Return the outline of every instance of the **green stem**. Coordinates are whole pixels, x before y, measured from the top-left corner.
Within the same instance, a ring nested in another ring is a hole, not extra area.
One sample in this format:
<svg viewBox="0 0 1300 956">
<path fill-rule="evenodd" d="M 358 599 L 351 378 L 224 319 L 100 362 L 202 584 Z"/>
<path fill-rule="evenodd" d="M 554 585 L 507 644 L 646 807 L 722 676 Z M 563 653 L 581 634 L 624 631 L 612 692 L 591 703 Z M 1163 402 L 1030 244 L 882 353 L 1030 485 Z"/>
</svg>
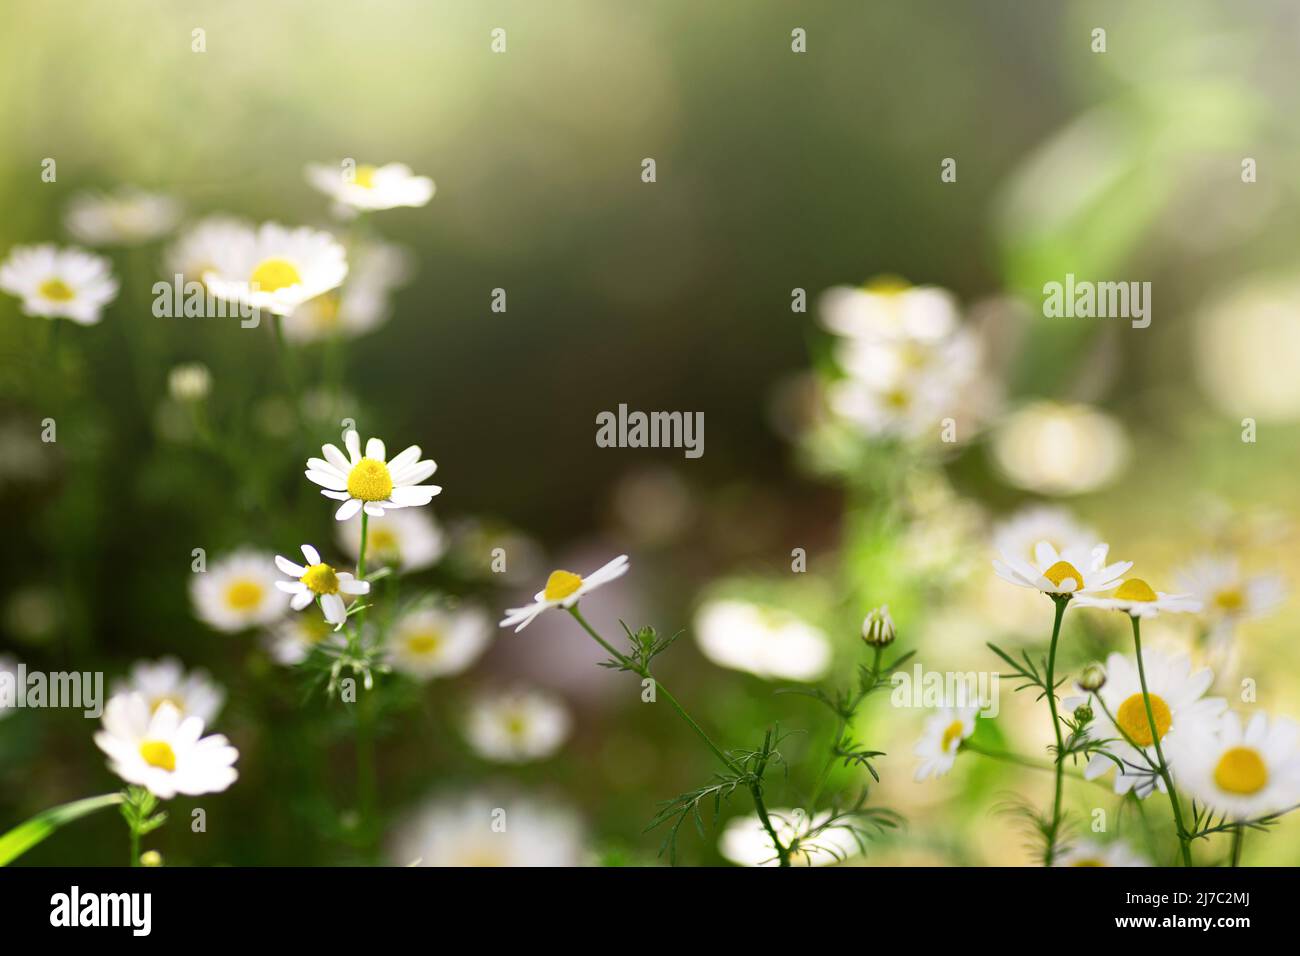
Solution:
<svg viewBox="0 0 1300 956">
<path fill-rule="evenodd" d="M 1134 643 L 1143 701 L 1156 754 L 1159 773 L 1165 784 L 1171 804 L 1184 866 L 1192 866 L 1190 843 L 1183 821 L 1179 800 L 1161 748 L 1160 735 L 1153 712 L 1146 680 L 1141 645 L 1139 617 L 1131 617 L 1134 639 Z"/>
<path fill-rule="evenodd" d="M 1233 829 L 1231 859 L 1231 867 L 1240 867 L 1244 838 L 1244 827 L 1238 826 Z"/>
<path fill-rule="evenodd" d="M 368 533 L 368 514 L 363 508 L 361 512 L 361 530 L 359 550 L 356 574 L 357 580 L 365 580 L 365 571 Z"/>
<path fill-rule="evenodd" d="M 140 847 L 140 835 L 137 827 L 133 825 L 130 828 L 130 867 L 136 867 L 140 866 L 140 858 L 141 854 Z"/>
<path fill-rule="evenodd" d="M 1061 806 L 1063 793 L 1064 745 L 1057 709 L 1055 690 L 1055 662 L 1062 619 L 1069 600 L 1069 595 L 1052 597 L 1056 607 L 1053 629 L 1046 668 L 1046 693 L 1056 742 L 1055 763 L 1055 786 L 1050 833 L 1045 851 L 1044 865 L 1051 867 L 1055 854 L 1057 836 L 1061 818 Z"/>
</svg>

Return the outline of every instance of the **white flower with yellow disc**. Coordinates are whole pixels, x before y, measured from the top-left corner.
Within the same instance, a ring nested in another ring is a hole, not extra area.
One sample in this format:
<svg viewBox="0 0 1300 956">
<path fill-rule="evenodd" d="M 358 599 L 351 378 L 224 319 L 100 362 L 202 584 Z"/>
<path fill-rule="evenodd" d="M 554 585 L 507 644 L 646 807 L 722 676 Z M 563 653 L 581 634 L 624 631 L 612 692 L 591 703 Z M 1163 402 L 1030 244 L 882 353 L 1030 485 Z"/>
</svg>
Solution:
<svg viewBox="0 0 1300 956">
<path fill-rule="evenodd" d="M 963 741 L 974 733 L 976 717 L 981 709 L 979 705 L 956 707 L 943 707 L 926 719 L 921 737 L 914 747 L 914 754 L 922 759 L 914 775 L 915 781 L 920 782 L 930 777 L 946 775 L 955 765 L 956 757 Z"/>
<path fill-rule="evenodd" d="M 1075 600 L 1076 606 L 1122 611 L 1136 618 L 1154 617 L 1163 612 L 1179 613 L 1184 612 L 1194 613 L 1201 610 L 1201 603 L 1187 595 L 1173 595 L 1155 591 L 1141 578 L 1128 578 L 1109 597 L 1081 596 Z"/>
<path fill-rule="evenodd" d="M 235 632 L 251 627 L 271 624 L 288 610 L 288 599 L 275 588 L 279 578 L 272 555 L 244 549 L 215 561 L 205 571 L 194 573 L 191 584 L 191 597 L 198 617 L 210 626 L 220 631 Z"/>
<path fill-rule="evenodd" d="M 483 653 L 491 639 L 492 631 L 488 615 L 478 608 L 464 607 L 453 610 L 431 607 L 423 607 L 403 613 L 394 624 L 386 644 L 386 661 L 392 669 L 420 681 L 460 674 L 474 664 Z"/>
<path fill-rule="evenodd" d="M 74 247 L 60 248 L 50 244 L 14 247 L 0 268 L 0 290 L 22 299 L 22 311 L 27 315 L 48 318 L 67 318 L 81 325 L 92 325 L 100 322 L 102 309 L 116 298 L 118 285 L 107 259 Z"/>
<path fill-rule="evenodd" d="M 515 689 L 482 694 L 471 702 L 465 725 L 466 739 L 477 754 L 485 760 L 501 763 L 517 764 L 544 759 L 553 755 L 568 738 L 572 725 L 572 719 L 563 699 L 542 690 Z"/>
<path fill-rule="evenodd" d="M 275 587 L 292 596 L 289 603 L 294 610 L 302 610 L 318 599 L 324 616 L 330 624 L 341 625 L 347 618 L 344 596 L 366 595 L 370 590 L 369 582 L 356 579 L 352 573 L 340 571 L 323 562 L 317 549 L 304 543 L 300 549 L 308 565 L 301 566 L 277 554 L 275 561 L 279 569 L 296 580 L 288 582 L 278 580 Z"/>
<path fill-rule="evenodd" d="M 224 791 L 238 778 L 234 765 L 239 753 L 222 734 L 203 737 L 204 721 L 196 716 L 183 717 L 180 711 L 166 701 L 152 712 L 144 697 L 137 693 L 110 698 L 104 712 L 102 730 L 94 735 L 95 744 L 109 756 L 111 770 L 128 783 L 145 787 L 160 799 L 170 799 L 178 793 L 191 796 Z"/>
<path fill-rule="evenodd" d="M 448 547 L 447 536 L 433 517 L 430 509 L 400 509 L 369 521 L 367 531 L 367 562 L 382 566 L 394 567 L 404 572 L 412 572 L 433 566 L 442 558 Z M 341 548 L 353 558 L 359 557 L 361 537 L 360 519 L 336 523 L 338 541 Z"/>
<path fill-rule="evenodd" d="M 501 627 L 515 627 L 516 632 L 521 631 L 545 610 L 557 607 L 568 609 L 576 605 L 583 596 L 596 588 L 621 576 L 628 570 L 628 559 L 626 555 L 621 555 L 585 577 L 565 570 L 555 570 L 549 576 L 544 588 L 534 596 L 534 603 L 522 607 L 506 609 L 506 617 L 499 623 Z"/>
<path fill-rule="evenodd" d="M 71 199 L 65 218 L 66 227 L 76 239 L 91 245 L 133 245 L 151 241 L 169 233 L 175 226 L 180 216 L 180 204 L 171 197 L 131 187 L 124 187 L 110 193 L 82 193 Z"/>
<path fill-rule="evenodd" d="M 232 241 L 215 251 L 216 259 L 202 277 L 209 290 L 218 297 L 279 315 L 291 313 L 305 302 L 339 286 L 347 275 L 348 267 L 343 246 L 329 233 L 305 227 L 293 229 L 274 223 L 265 223 L 255 232 L 232 234 Z"/>
<path fill-rule="evenodd" d="M 354 212 L 382 210 L 400 207 L 421 207 L 428 203 L 434 195 L 436 188 L 432 178 L 414 175 L 410 167 L 400 163 L 390 163 L 380 166 L 345 162 L 335 165 L 309 164 L 306 170 L 307 181 L 314 187 L 333 199 L 338 205 Z"/>
<path fill-rule="evenodd" d="M 171 704 L 185 717 L 196 716 L 209 726 L 216 717 L 225 700 L 225 693 L 221 686 L 214 682 L 205 671 L 197 670 L 187 673 L 180 661 L 173 657 L 165 657 L 155 662 L 141 661 L 133 665 L 125 682 L 118 683 L 113 689 L 112 696 L 136 693 L 143 697 L 154 713 L 164 704 Z"/>
<path fill-rule="evenodd" d="M 1255 713 L 1243 728 L 1241 717 L 1230 711 L 1224 713 L 1216 724 L 1194 735 L 1181 735 L 1169 744 L 1168 755 L 1180 788 L 1199 803 L 1234 820 L 1254 819 L 1293 807 L 1300 799 L 1300 740 L 1296 723 L 1284 717 L 1269 718 L 1265 713 Z"/>
<path fill-rule="evenodd" d="M 363 456 L 359 435 L 354 429 L 345 434 L 346 457 L 334 444 L 323 445 L 323 458 L 310 458 L 307 463 L 306 477 L 323 488 L 322 495 L 344 502 L 335 514 L 338 521 L 345 521 L 363 509 L 368 516 L 381 517 L 389 509 L 427 505 L 442 490 L 440 486 L 419 484 L 437 471 L 434 460 L 420 460 L 420 446 L 411 445 L 390 460 L 386 460 L 386 448 L 383 441 L 373 437 L 368 440 Z"/>
<path fill-rule="evenodd" d="M 1144 867 L 1152 865 L 1123 842 L 1115 841 L 1105 844 L 1082 840 L 1075 842 L 1065 850 L 1057 855 L 1052 863 L 1052 867 Z"/>
<path fill-rule="evenodd" d="M 1006 581 L 1020 586 L 1038 590 L 1051 596 L 1076 595 L 1109 590 L 1117 587 L 1122 577 L 1132 566 L 1132 562 L 1119 562 L 1107 563 L 1108 545 L 1103 543 L 1089 549 L 1086 545 L 1075 544 L 1059 552 L 1049 541 L 1040 541 L 1035 547 L 1033 562 L 1005 552 L 993 562 L 995 572 Z"/>
</svg>

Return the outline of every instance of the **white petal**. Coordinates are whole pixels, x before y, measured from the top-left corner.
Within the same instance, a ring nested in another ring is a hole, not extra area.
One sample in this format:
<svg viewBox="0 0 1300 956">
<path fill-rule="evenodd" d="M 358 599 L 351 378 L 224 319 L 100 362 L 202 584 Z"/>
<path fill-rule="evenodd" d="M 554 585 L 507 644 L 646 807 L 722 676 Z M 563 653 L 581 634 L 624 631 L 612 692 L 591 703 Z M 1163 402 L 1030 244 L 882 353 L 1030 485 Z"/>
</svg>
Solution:
<svg viewBox="0 0 1300 956">
<path fill-rule="evenodd" d="M 346 618 L 346 610 L 342 598 L 335 594 L 326 594 L 321 596 L 321 604 L 326 620 L 333 624 L 342 623 Z"/>
<path fill-rule="evenodd" d="M 316 565 L 321 563 L 321 557 L 317 549 L 308 544 L 303 544 L 301 550 L 310 565 Z"/>
<path fill-rule="evenodd" d="M 280 555 L 275 555 L 275 561 L 276 565 L 282 572 L 295 578 L 299 578 L 306 573 L 306 568 L 300 566 Z"/>
<path fill-rule="evenodd" d="M 361 500 L 349 498 L 337 511 L 335 516 L 337 520 L 342 521 L 348 520 L 355 515 L 361 510 L 362 504 Z"/>
<path fill-rule="evenodd" d="M 371 437 L 367 442 L 364 456 L 376 461 L 385 461 L 385 446 L 383 441 L 375 437 Z"/>
<path fill-rule="evenodd" d="M 354 430 L 349 430 L 345 435 L 345 444 L 353 466 L 361 458 L 360 445 L 360 439 L 358 433 Z"/>
<path fill-rule="evenodd" d="M 291 607 L 296 611 L 301 611 L 313 602 L 313 593 L 308 589 L 305 586 L 302 591 L 294 596 L 291 600 Z"/>
</svg>

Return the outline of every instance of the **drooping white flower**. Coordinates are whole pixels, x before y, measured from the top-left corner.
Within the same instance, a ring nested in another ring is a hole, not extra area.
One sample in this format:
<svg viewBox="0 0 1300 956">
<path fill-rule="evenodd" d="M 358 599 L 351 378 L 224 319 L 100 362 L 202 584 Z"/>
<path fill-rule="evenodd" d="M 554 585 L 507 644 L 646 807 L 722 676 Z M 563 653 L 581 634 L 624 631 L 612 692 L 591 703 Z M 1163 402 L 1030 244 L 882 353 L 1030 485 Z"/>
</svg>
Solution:
<svg viewBox="0 0 1300 956">
<path fill-rule="evenodd" d="M 364 508 L 366 515 L 382 517 L 385 510 L 426 505 L 442 490 L 440 486 L 419 484 L 437 471 L 434 460 L 420 460 L 420 446 L 411 445 L 387 462 L 384 441 L 373 437 L 368 440 L 362 456 L 359 434 L 350 429 L 345 436 L 346 457 L 334 444 L 323 445 L 323 458 L 310 458 L 307 463 L 306 478 L 323 487 L 322 495 L 344 502 L 335 515 L 337 520 L 346 521 Z"/>
<path fill-rule="evenodd" d="M 433 799 L 397 828 L 388 853 L 393 864 L 432 867 L 565 867 L 582 865 L 585 857 L 583 826 L 578 816 L 566 807 L 532 798 L 477 793 Z"/>
<path fill-rule="evenodd" d="M 367 542 L 367 561 L 378 566 L 394 567 L 404 572 L 418 571 L 432 566 L 437 563 L 447 550 L 447 537 L 428 509 L 407 508 L 390 512 L 368 521 Z M 354 559 L 359 556 L 361 534 L 360 519 L 356 517 L 347 521 L 336 523 L 337 538 L 341 548 Z"/>
<path fill-rule="evenodd" d="M 1128 578 L 1106 597 L 1084 595 L 1075 599 L 1076 606 L 1122 611 L 1136 618 L 1154 617 L 1163 612 L 1177 613 L 1182 612 L 1194 613 L 1201 610 L 1201 603 L 1185 595 L 1173 595 L 1155 591 L 1141 578 Z"/>
<path fill-rule="evenodd" d="M 1048 541 L 1041 541 L 1036 545 L 1034 560 L 1030 562 L 1005 552 L 992 562 L 996 573 L 1003 579 L 1019 586 L 1038 590 L 1049 595 L 1078 595 L 1110 590 L 1118 586 L 1122 577 L 1132 566 L 1132 562 L 1114 562 L 1107 565 L 1108 545 L 1103 543 L 1091 547 L 1076 544 L 1059 553 Z"/>
<path fill-rule="evenodd" d="M 297 579 L 289 582 L 277 580 L 276 587 L 291 596 L 290 605 L 295 610 L 301 611 L 318 599 L 325 619 L 333 625 L 341 625 L 348 617 L 343 595 L 354 596 L 367 594 L 370 590 L 369 582 L 357 579 L 349 572 L 339 571 L 323 562 L 317 549 L 308 544 L 303 544 L 300 549 L 308 565 L 301 566 L 278 554 L 274 560 L 281 572 Z"/>
<path fill-rule="evenodd" d="M 224 703 L 225 691 L 205 671 L 195 670 L 187 673 L 179 660 L 173 657 L 165 657 L 155 662 L 141 661 L 134 664 L 126 680 L 115 685 L 111 693 L 114 697 L 135 693 L 144 698 L 152 714 L 165 704 L 173 705 L 183 717 L 196 716 L 206 725 L 211 725 Z"/>
<path fill-rule="evenodd" d="M 81 325 L 92 325 L 100 322 L 102 309 L 116 298 L 118 285 L 107 259 L 73 247 L 59 248 L 51 244 L 14 247 L 0 268 L 0 289 L 21 299 L 23 312 L 27 315 L 48 318 L 67 318 Z"/>
<path fill-rule="evenodd" d="M 575 606 L 582 597 L 596 588 L 623 575 L 629 567 L 627 555 L 621 555 L 584 577 L 575 573 L 563 570 L 552 571 L 543 589 L 535 594 L 533 603 L 522 607 L 506 609 L 506 617 L 499 623 L 501 627 L 515 627 L 516 632 L 521 631 L 545 610 L 557 607 L 567 609 Z"/>
<path fill-rule="evenodd" d="M 825 673 L 832 658 L 831 644 L 824 632 L 784 609 L 738 600 L 713 600 L 701 606 L 695 616 L 694 631 L 697 644 L 706 657 L 720 666 L 743 671 L 768 680 L 814 681 Z"/>
<path fill-rule="evenodd" d="M 452 610 L 425 606 L 400 615 L 392 629 L 386 647 L 386 660 L 393 670 L 422 681 L 456 675 L 465 671 L 477 661 L 490 642 L 492 631 L 490 620 L 480 608 L 463 607 Z"/>
<path fill-rule="evenodd" d="M 539 690 L 516 689 L 482 694 L 471 702 L 465 726 L 466 739 L 480 757 L 493 762 L 515 764 L 541 760 L 553 755 L 568 738 L 572 725 L 569 710 L 558 696 Z"/>
<path fill-rule="evenodd" d="M 276 588 L 279 575 L 272 555 L 248 549 L 242 549 L 212 562 L 205 571 L 195 573 L 191 581 L 190 592 L 197 616 L 210 626 L 220 631 L 233 632 L 273 622 L 288 610 L 290 600 Z"/>
<path fill-rule="evenodd" d="M 171 197 L 131 187 L 125 187 L 110 193 L 82 193 L 70 200 L 65 219 L 66 228 L 77 240 L 94 246 L 111 245 L 135 245 L 151 241 L 169 233 L 180 218 L 180 204 Z"/>
<path fill-rule="evenodd" d="M 196 716 L 184 717 L 173 705 L 165 702 L 152 712 L 144 697 L 135 693 L 111 698 L 105 708 L 102 730 L 95 734 L 94 741 L 110 758 L 110 769 L 128 783 L 145 787 L 160 799 L 170 799 L 179 793 L 192 796 L 225 791 L 238 777 L 234 765 L 239 753 L 221 734 L 203 737 L 204 721 Z"/>
<path fill-rule="evenodd" d="M 1122 841 L 1115 841 L 1104 844 L 1086 840 L 1076 841 L 1064 851 L 1058 854 L 1052 863 L 1052 867 L 1144 867 L 1152 865 Z"/>
<path fill-rule="evenodd" d="M 967 706 L 943 707 L 926 719 L 922 734 L 912 752 L 921 759 L 913 778 L 919 783 L 932 776 L 944 776 L 954 767 L 958 751 L 963 741 L 974 733 L 976 717 L 982 708 L 979 703 Z"/>
<path fill-rule="evenodd" d="M 1226 711 L 1214 722 L 1170 739 L 1167 756 L 1174 771 L 1178 787 L 1200 804 L 1235 820 L 1253 819 L 1290 808 L 1300 802 L 1300 728 L 1288 718 L 1255 713 L 1243 727 L 1242 718 L 1234 712 Z"/>
<path fill-rule="evenodd" d="M 229 242 L 214 250 L 218 257 L 202 277 L 208 288 L 217 297 L 280 315 L 289 314 L 309 300 L 339 286 L 347 276 L 348 266 L 343 246 L 329 233 L 305 227 L 293 229 L 274 223 L 264 223 L 256 232 L 231 234 Z"/>
<path fill-rule="evenodd" d="M 305 175 L 310 184 L 333 199 L 337 207 L 354 212 L 383 210 L 401 207 L 420 207 L 426 205 L 435 194 L 435 183 L 428 177 L 416 176 L 408 166 L 400 163 L 391 163 L 380 166 L 342 162 L 336 165 L 309 164 Z"/>
<path fill-rule="evenodd" d="M 789 857 L 791 866 L 821 866 L 839 863 L 862 853 L 862 843 L 848 826 L 825 826 L 832 813 L 826 810 L 810 819 L 802 809 L 769 809 L 769 819 L 782 845 L 791 851 Z M 779 858 L 770 835 L 758 816 L 754 814 L 729 820 L 719 839 L 719 854 L 737 865 L 754 867 L 779 865 Z"/>
</svg>

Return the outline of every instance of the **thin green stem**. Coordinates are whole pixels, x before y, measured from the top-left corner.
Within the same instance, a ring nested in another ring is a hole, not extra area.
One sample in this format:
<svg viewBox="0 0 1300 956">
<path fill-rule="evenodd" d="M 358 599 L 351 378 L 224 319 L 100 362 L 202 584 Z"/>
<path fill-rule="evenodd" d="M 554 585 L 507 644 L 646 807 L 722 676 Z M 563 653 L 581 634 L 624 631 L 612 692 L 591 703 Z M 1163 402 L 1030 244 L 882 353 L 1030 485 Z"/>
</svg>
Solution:
<svg viewBox="0 0 1300 956">
<path fill-rule="evenodd" d="M 1064 745 L 1057 709 L 1055 690 L 1055 662 L 1062 619 L 1069 600 L 1069 595 L 1053 597 L 1056 610 L 1046 669 L 1046 692 L 1056 743 L 1055 762 L 1055 786 L 1050 833 L 1045 851 L 1044 865 L 1051 867 L 1054 858 L 1058 832 L 1061 819 L 1061 806 L 1063 793 Z"/>
<path fill-rule="evenodd" d="M 366 557 L 368 534 L 368 513 L 363 509 L 361 512 L 361 531 L 356 576 L 358 580 L 365 580 L 365 573 Z"/>
<path fill-rule="evenodd" d="M 1244 839 L 1244 827 L 1238 826 L 1233 829 L 1231 856 L 1231 867 L 1239 867 L 1241 863 L 1242 854 Z"/>
<path fill-rule="evenodd" d="M 1160 737 L 1153 711 L 1146 679 L 1141 646 L 1139 617 L 1131 616 L 1137 664 L 1143 700 L 1157 759 L 1159 773 L 1165 784 L 1170 801 L 1176 826 L 1184 866 L 1192 866 L 1190 842 L 1183 820 L 1179 800 L 1161 748 Z"/>
</svg>

